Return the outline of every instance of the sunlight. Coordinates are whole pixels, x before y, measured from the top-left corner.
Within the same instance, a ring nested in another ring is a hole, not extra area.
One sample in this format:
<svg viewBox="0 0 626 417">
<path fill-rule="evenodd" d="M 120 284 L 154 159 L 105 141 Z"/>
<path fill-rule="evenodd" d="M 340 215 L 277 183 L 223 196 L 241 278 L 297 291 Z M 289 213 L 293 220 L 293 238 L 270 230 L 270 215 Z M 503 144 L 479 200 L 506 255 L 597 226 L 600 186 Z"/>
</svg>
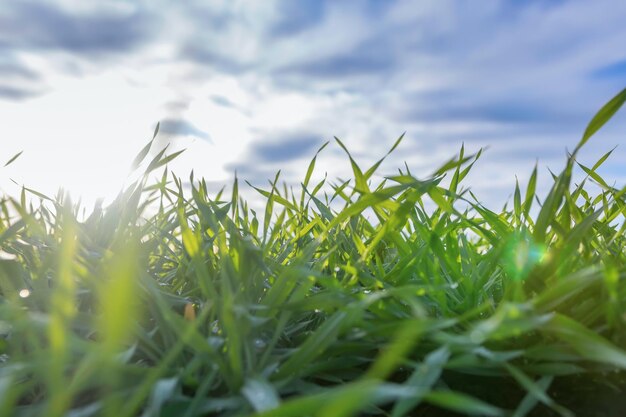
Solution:
<svg viewBox="0 0 626 417">
<path fill-rule="evenodd" d="M 515 280 L 524 280 L 535 266 L 544 261 L 547 257 L 547 253 L 544 246 L 534 243 L 531 238 L 520 233 L 513 234 L 507 246 L 504 258 L 505 262 L 504 266 L 507 273 Z"/>
</svg>

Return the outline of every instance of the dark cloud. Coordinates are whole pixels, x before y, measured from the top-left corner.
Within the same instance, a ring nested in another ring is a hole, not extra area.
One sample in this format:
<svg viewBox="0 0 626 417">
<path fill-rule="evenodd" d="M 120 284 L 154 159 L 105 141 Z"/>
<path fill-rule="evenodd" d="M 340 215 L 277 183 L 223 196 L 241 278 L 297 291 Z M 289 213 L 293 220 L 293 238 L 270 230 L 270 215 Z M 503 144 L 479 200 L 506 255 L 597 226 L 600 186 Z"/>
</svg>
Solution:
<svg viewBox="0 0 626 417">
<path fill-rule="evenodd" d="M 35 97 L 41 95 L 41 91 L 37 91 L 31 89 L 0 85 L 0 99 L 8 100 L 13 101 L 20 101 Z"/>
<path fill-rule="evenodd" d="M 295 76 L 302 79 L 306 85 L 313 79 L 325 80 L 350 81 L 350 77 L 369 76 L 381 80 L 385 79 L 402 69 L 402 64 L 398 52 L 403 47 L 401 39 L 397 39 L 395 34 L 382 31 L 380 24 L 374 24 L 368 37 L 362 40 L 355 46 L 340 52 L 336 52 L 331 55 L 324 56 L 323 51 L 311 51 L 312 58 L 307 60 L 301 60 L 284 65 L 276 70 L 276 77 L 279 81 L 283 75 Z M 360 88 L 365 92 L 372 86 L 360 83 Z M 328 33 L 329 38 L 335 35 Z"/>
<path fill-rule="evenodd" d="M 510 140 L 514 138 L 508 138 L 513 146 L 504 145 L 493 149 L 487 149 L 486 152 L 492 158 L 501 162 L 506 162 L 515 163 L 521 160 L 531 161 L 540 157 L 543 160 L 558 160 L 559 158 L 566 159 L 567 154 L 561 136 L 561 141 L 556 142 L 553 137 L 544 137 L 542 141 L 538 141 L 536 137 L 531 139 L 522 137 L 515 140 Z M 525 140 L 526 146 L 519 146 L 520 143 L 524 143 Z M 576 144 L 572 140 L 572 145 Z"/>
<path fill-rule="evenodd" d="M 23 79 L 31 81 L 35 81 L 40 79 L 40 75 L 36 72 L 28 67 L 16 61 L 10 61 L 4 62 L 0 61 L 0 76 L 4 77 L 7 76 L 17 77 Z"/>
<path fill-rule="evenodd" d="M 0 16 L 0 40 L 14 48 L 27 49 L 55 49 L 67 51 L 78 54 L 95 55 L 105 53 L 128 51 L 142 43 L 149 35 L 147 17 L 145 13 L 137 12 L 123 16 L 99 13 L 75 15 L 49 4 L 39 3 L 28 1 L 11 2 L 7 12 Z"/>
<path fill-rule="evenodd" d="M 225 32 L 232 24 L 237 23 L 239 17 L 230 5 L 219 7 L 215 7 L 208 4 L 208 2 L 180 2 L 178 5 L 190 23 L 210 30 L 212 32 Z M 173 3 L 172 6 L 177 7 Z"/>
<path fill-rule="evenodd" d="M 308 49 L 308 39 L 312 36 L 322 36 L 331 38 L 343 35 L 330 32 L 322 34 L 316 32 L 304 33 L 309 29 L 316 29 L 323 25 L 328 9 L 335 4 L 320 0 L 305 0 L 300 2 L 282 1 L 277 4 L 277 20 L 267 22 L 267 27 L 249 33 L 262 45 L 263 53 L 245 56 L 236 48 L 225 49 L 216 44 L 216 39 L 205 36 L 199 36 L 188 39 L 179 46 L 180 59 L 203 65 L 215 70 L 231 74 L 254 73 L 262 72 L 272 78 L 277 84 L 284 85 L 294 82 L 304 85 L 311 82 L 311 78 L 323 80 L 330 79 L 344 80 L 349 77 L 367 75 L 383 78 L 391 72 L 397 69 L 396 40 L 402 35 L 383 31 L 380 22 L 372 22 L 372 33 L 355 47 L 347 47 L 342 51 L 329 55 L 322 50 L 311 50 L 310 57 L 286 59 L 273 62 L 267 59 L 282 41 L 296 35 L 302 35 L 302 49 Z M 217 13 L 213 10 L 203 11 L 194 9 L 194 15 L 189 18 L 200 25 L 199 16 L 203 16 L 202 27 L 210 27 L 214 31 L 227 33 L 233 26 L 241 22 L 241 18 L 231 13 Z M 373 0 L 364 2 L 362 8 L 353 7 L 351 10 L 367 16 L 372 13 L 371 19 L 379 18 L 387 3 Z M 337 39 L 338 43 L 342 44 L 342 39 Z M 218 20 L 220 29 L 216 27 Z"/>
<path fill-rule="evenodd" d="M 456 91 L 445 90 L 405 95 L 404 109 L 400 109 L 399 113 L 403 115 L 399 120 L 414 122 L 487 122 L 505 125 L 525 125 L 562 126 L 579 119 L 585 115 L 577 105 L 561 106 L 554 106 L 552 102 L 543 104 L 535 95 L 535 91 L 528 94 L 510 92 L 508 98 L 504 87 L 502 94 L 497 96 L 482 96 L 471 90 L 462 90 Z"/>
<path fill-rule="evenodd" d="M 528 106 L 518 103 L 495 102 L 487 103 L 460 105 L 450 105 L 432 106 L 411 112 L 411 118 L 421 121 L 460 121 L 490 122 L 501 123 L 533 123 L 546 122 L 555 123 L 563 120 L 564 115 L 553 112 L 547 112 L 542 108 L 534 106 Z"/>
<path fill-rule="evenodd" d="M 207 45 L 197 43 L 195 39 L 185 43 L 181 47 L 179 53 L 179 58 L 185 60 L 193 62 L 197 64 L 208 65 L 213 69 L 225 72 L 231 74 L 239 74 L 254 67 L 249 63 L 242 62 L 235 54 L 229 55 L 210 50 Z"/>
<path fill-rule="evenodd" d="M 223 34 L 228 34 L 233 27 L 241 24 L 243 16 L 239 13 L 229 4 L 224 7 L 215 7 L 202 2 L 195 3 L 189 2 L 181 2 L 179 6 L 188 26 L 195 28 L 190 37 L 181 41 L 178 46 L 178 59 L 201 65 L 202 69 L 208 68 L 233 74 L 237 74 L 255 68 L 251 63 L 243 61 L 239 50 L 235 48 L 221 52 L 219 42 L 223 39 Z M 247 36 L 257 36 L 251 31 Z"/>
<path fill-rule="evenodd" d="M 165 119 L 160 122 L 160 132 L 167 134 L 176 135 L 188 135 L 193 136 L 212 142 L 212 141 L 208 133 L 198 128 L 190 122 L 180 119 Z"/>
<path fill-rule="evenodd" d="M 279 169 L 281 169 L 281 178 L 283 179 L 287 178 L 293 180 L 293 178 L 288 170 L 287 171 L 282 167 L 278 167 L 259 164 L 251 161 L 245 161 L 243 162 L 238 162 L 227 164 L 225 167 L 226 171 L 236 174 L 240 179 L 250 181 L 256 185 L 262 185 L 267 180 L 273 180 Z"/>
<path fill-rule="evenodd" d="M 326 7 L 325 1 L 321 0 L 305 0 L 296 2 L 290 1 L 282 2 L 278 4 L 278 10 L 280 17 L 274 24 L 270 30 L 270 36 L 277 38 L 281 38 L 287 36 L 292 36 L 296 34 L 312 27 L 319 23 L 323 17 Z"/>
<path fill-rule="evenodd" d="M 375 75 L 382 76 L 389 71 L 394 69 L 394 59 L 390 56 L 382 56 L 373 51 L 361 51 L 357 50 L 346 54 L 292 65 L 282 68 L 280 72 L 290 74 L 296 74 L 308 77 L 327 78 L 340 78 L 361 75 Z"/>
<path fill-rule="evenodd" d="M 282 162 L 294 160 L 306 156 L 313 156 L 313 152 L 315 147 L 321 143 L 319 137 L 304 135 L 294 135 L 285 137 L 277 141 L 259 141 L 253 142 L 249 150 L 250 159 L 253 161 L 268 162 Z"/>
<path fill-rule="evenodd" d="M 297 160 L 301 158 L 312 158 L 316 149 L 321 143 L 321 138 L 309 135 L 295 135 L 282 136 L 278 140 L 274 138 L 261 139 L 256 141 L 251 144 L 244 158 L 239 162 L 232 163 L 225 166 L 228 171 L 235 172 L 242 178 L 258 183 L 260 179 L 273 179 L 279 169 L 281 170 L 281 178 L 290 181 L 297 180 L 296 173 L 292 170 L 287 162 Z"/>
</svg>

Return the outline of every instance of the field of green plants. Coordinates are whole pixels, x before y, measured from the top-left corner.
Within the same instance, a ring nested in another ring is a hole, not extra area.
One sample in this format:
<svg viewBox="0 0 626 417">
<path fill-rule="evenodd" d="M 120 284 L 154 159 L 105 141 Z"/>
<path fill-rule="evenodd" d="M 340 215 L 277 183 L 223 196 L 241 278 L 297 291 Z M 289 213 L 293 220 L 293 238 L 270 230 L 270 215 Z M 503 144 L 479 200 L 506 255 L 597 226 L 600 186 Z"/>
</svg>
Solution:
<svg viewBox="0 0 626 417">
<path fill-rule="evenodd" d="M 480 156 L 461 153 L 425 179 L 418 179 L 406 168 L 376 184 L 373 179 L 381 161 L 362 170 L 339 141 L 354 168 L 350 181 L 312 183 L 315 157 L 296 193 L 281 184 L 278 176 L 266 189 L 256 188 L 266 203 L 264 213 L 254 212 L 240 196 L 236 179 L 229 191 L 210 196 L 204 179 L 183 180 L 164 168 L 178 153 L 154 152 L 151 141 L 139 154 L 134 165 L 146 173 L 111 204 L 87 213 L 62 194 L 54 199 L 24 187 L 22 197 L 0 197 L 0 416 L 90 417 L 192 416 L 323 417 L 356 416 L 626 416 L 626 188 L 616 188 L 596 172 L 609 153 L 589 167 L 575 161 L 583 146 L 626 102 L 626 89 L 610 101 L 593 118 L 547 195 L 536 195 L 537 169 L 528 183 L 516 186 L 509 207 L 495 211 L 486 207 L 461 183 Z M 161 180 L 148 180 L 162 170 Z"/>
</svg>

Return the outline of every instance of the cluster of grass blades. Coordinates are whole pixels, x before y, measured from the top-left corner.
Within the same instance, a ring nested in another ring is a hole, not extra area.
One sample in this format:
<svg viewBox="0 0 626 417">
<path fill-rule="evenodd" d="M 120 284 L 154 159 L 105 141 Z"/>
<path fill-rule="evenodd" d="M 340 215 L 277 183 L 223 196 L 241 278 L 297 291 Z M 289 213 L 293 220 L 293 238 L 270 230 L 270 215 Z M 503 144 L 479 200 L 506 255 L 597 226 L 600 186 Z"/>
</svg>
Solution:
<svg viewBox="0 0 626 417">
<path fill-rule="evenodd" d="M 536 169 L 524 192 L 515 187 L 512 207 L 496 212 L 482 206 L 461 183 L 479 156 L 461 153 L 425 180 L 416 179 L 407 169 L 374 185 L 371 178 L 381 162 L 363 171 L 348 154 L 355 177 L 339 184 L 311 184 L 314 157 L 297 195 L 278 185 L 278 176 L 267 189 L 257 189 L 267 204 L 261 217 L 240 198 L 236 179 L 229 195 L 208 196 L 206 181 L 191 178 L 187 184 L 163 168 L 176 154 L 159 153 L 146 165 L 146 174 L 105 208 L 80 217 L 77 206 L 62 196 L 52 199 L 36 193 L 42 201 L 33 207 L 26 188 L 20 200 L 5 196 L 0 202 L 0 416 L 90 417 L 177 416 L 335 417 L 356 416 L 617 416 L 626 411 L 626 274 L 625 231 L 626 190 L 612 187 L 595 172 L 608 155 L 589 168 L 576 163 L 578 150 L 626 101 L 625 89 L 596 115 L 545 199 L 535 194 Z M 150 171 L 163 169 L 161 181 L 148 182 Z M 137 167 L 149 155 L 151 143 L 136 158 Z M 585 179 L 573 185 L 573 170 L 581 169 Z M 586 183 L 600 185 L 592 196 Z"/>
</svg>

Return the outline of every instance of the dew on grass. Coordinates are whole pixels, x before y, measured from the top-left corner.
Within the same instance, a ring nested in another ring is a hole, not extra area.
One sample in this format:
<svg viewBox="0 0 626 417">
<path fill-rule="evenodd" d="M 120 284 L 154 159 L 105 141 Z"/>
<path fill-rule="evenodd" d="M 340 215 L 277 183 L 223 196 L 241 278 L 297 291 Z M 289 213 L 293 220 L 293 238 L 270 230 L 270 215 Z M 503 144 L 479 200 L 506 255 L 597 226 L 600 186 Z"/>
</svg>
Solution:
<svg viewBox="0 0 626 417">
<path fill-rule="evenodd" d="M 264 349 L 267 345 L 267 344 L 264 340 L 260 338 L 256 338 L 253 343 L 254 343 L 254 347 L 259 350 Z"/>
</svg>

